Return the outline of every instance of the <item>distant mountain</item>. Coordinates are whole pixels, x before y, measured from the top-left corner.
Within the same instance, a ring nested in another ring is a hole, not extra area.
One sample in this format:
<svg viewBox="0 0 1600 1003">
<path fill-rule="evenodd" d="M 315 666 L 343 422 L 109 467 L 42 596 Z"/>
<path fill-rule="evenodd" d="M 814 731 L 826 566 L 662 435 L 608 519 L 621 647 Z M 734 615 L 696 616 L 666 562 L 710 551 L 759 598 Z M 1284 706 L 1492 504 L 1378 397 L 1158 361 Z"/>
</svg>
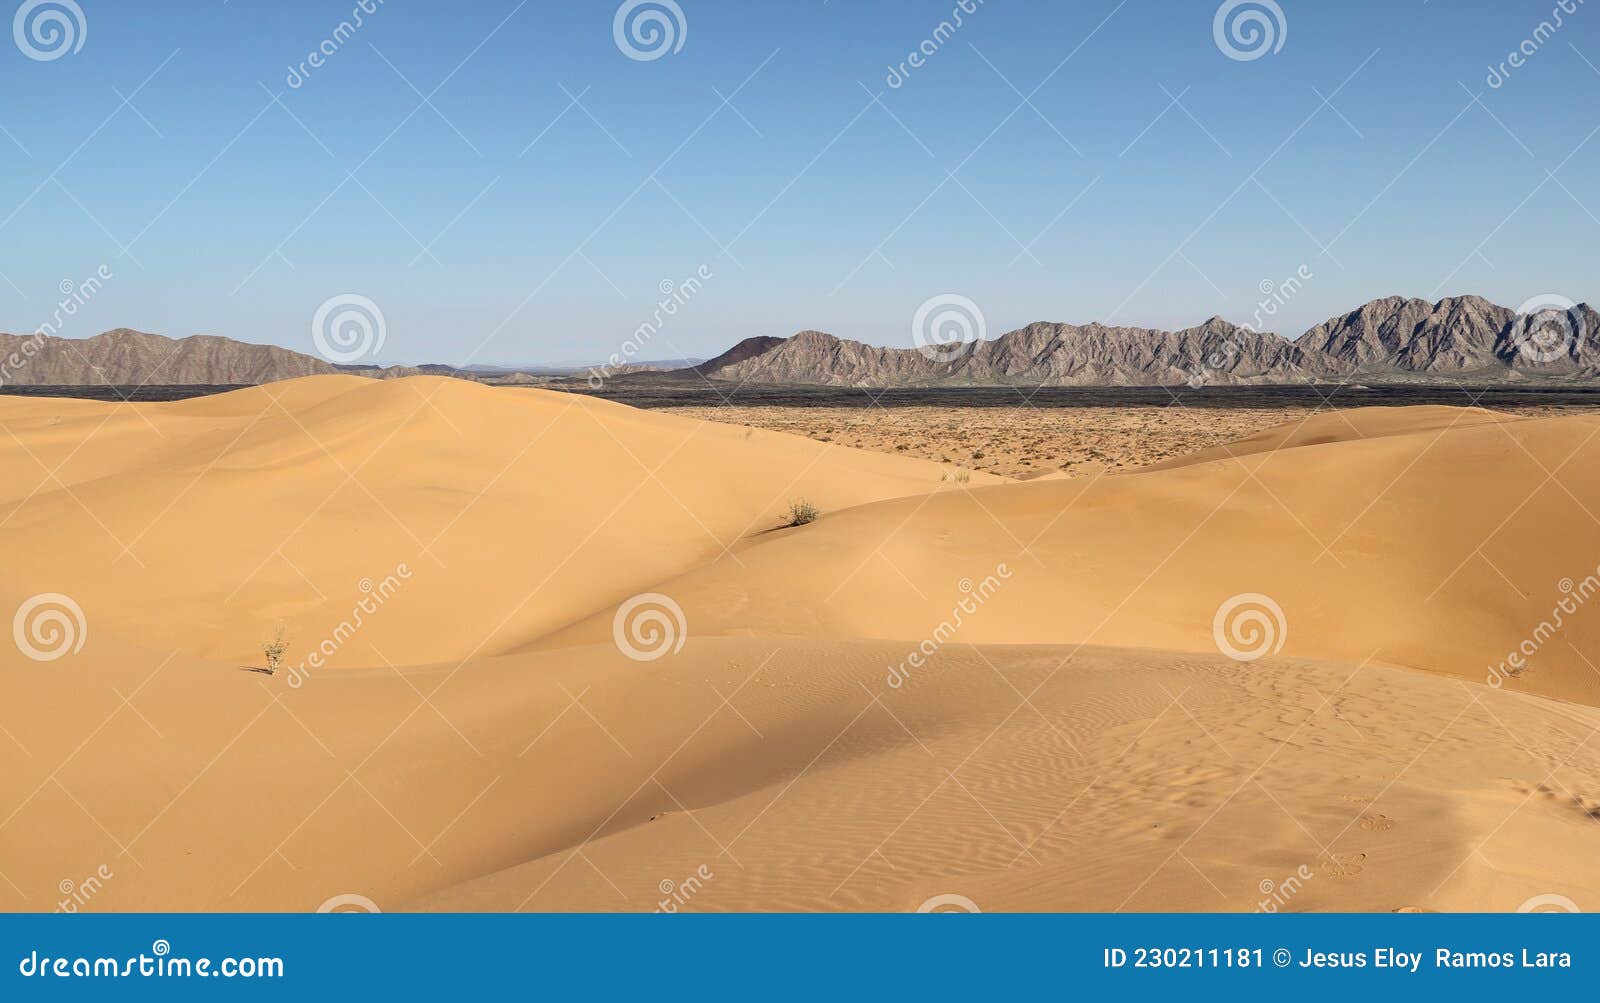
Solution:
<svg viewBox="0 0 1600 1003">
<path fill-rule="evenodd" d="M 1422 374 L 1490 379 L 1600 376 L 1600 314 L 1586 304 L 1580 304 L 1563 326 L 1548 325 L 1549 341 L 1528 340 L 1525 324 L 1519 331 L 1516 312 L 1472 295 L 1429 301 L 1391 297 L 1372 301 L 1351 313 L 1325 322 L 1302 335 L 1296 344 L 1332 359 L 1339 372 Z"/>
<path fill-rule="evenodd" d="M 334 365 L 318 357 L 275 346 L 251 344 L 219 336 L 200 335 L 178 339 L 127 329 L 117 329 L 86 339 L 27 336 L 0 333 L 0 385 L 69 386 L 250 385 L 311 375 L 342 373 L 381 379 L 420 374 L 439 375 L 501 383 L 539 383 L 541 378 L 585 373 L 591 366 L 582 364 L 522 367 L 474 366 L 463 369 L 445 365 L 391 366 Z M 660 371 L 691 366 L 701 360 L 687 359 L 628 364 L 612 372 Z"/>
<path fill-rule="evenodd" d="M 1036 323 L 974 345 L 947 361 L 914 349 L 880 348 L 808 330 L 787 338 L 749 338 L 693 370 L 710 379 L 743 382 L 873 386 L 962 385 L 1097 386 L 1294 383 L 1362 378 L 1426 381 L 1600 378 L 1600 314 L 1585 304 L 1575 308 L 1565 328 L 1552 327 L 1554 339 L 1535 342 L 1538 352 L 1525 352 L 1526 325 L 1519 329 L 1517 313 L 1471 295 L 1431 302 L 1395 297 L 1375 300 L 1349 314 L 1326 321 L 1292 341 L 1272 333 L 1251 331 L 1215 317 L 1199 326 L 1175 332 L 1133 327 Z"/>
<path fill-rule="evenodd" d="M 1326 320 L 1294 340 L 1237 326 L 1217 317 L 1182 331 L 1041 322 L 968 346 L 946 358 L 914 349 L 882 348 L 808 329 L 789 338 L 751 337 L 710 361 L 666 360 L 615 366 L 552 364 L 546 367 L 341 366 L 283 348 L 203 335 L 176 339 L 121 328 L 84 340 L 0 334 L 0 386 L 241 385 L 338 372 L 381 378 L 427 373 L 501 384 L 535 384 L 596 370 L 606 377 L 674 369 L 718 381 L 845 386 L 1175 386 L 1185 384 L 1261 384 L 1351 380 L 1421 382 L 1600 381 L 1600 314 L 1585 303 L 1530 341 L 1526 318 L 1477 296 L 1458 296 L 1432 302 L 1394 296 L 1372 301 L 1347 314 Z"/>
<path fill-rule="evenodd" d="M 200 335 L 177 340 L 128 329 L 117 329 L 84 340 L 0 334 L 0 385 L 137 385 L 194 384 L 217 385 L 253 384 L 301 376 L 339 372 L 336 367 L 320 359 L 275 346 L 248 344 L 221 337 Z"/>
<path fill-rule="evenodd" d="M 955 385 L 1113 386 L 1187 383 L 1195 373 L 1207 372 L 1219 382 L 1299 382 L 1322 374 L 1322 370 L 1297 347 L 1274 334 L 1249 332 L 1216 317 L 1199 326 L 1175 333 L 1128 327 L 1036 323 L 989 341 L 978 342 L 950 362 L 932 358 L 915 349 L 880 348 L 814 331 L 804 331 L 788 339 L 750 338 L 697 369 L 712 379 L 780 383 L 816 383 L 845 386 L 950 384 Z"/>
</svg>

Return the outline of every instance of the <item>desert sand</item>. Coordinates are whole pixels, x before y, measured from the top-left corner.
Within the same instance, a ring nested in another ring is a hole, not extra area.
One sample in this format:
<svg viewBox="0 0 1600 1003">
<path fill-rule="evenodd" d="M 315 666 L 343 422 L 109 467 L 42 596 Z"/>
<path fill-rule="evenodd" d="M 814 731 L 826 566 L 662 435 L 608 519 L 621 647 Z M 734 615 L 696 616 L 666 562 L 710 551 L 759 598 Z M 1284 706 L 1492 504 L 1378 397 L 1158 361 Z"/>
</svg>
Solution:
<svg viewBox="0 0 1600 1003">
<path fill-rule="evenodd" d="M 1600 416 L 1519 417 L 1462 407 L 1319 412 L 1121 474 L 1020 481 L 961 465 L 551 393 L 421 377 L 386 382 L 322 375 L 181 403 L 134 405 L 0 397 L 0 601 L 14 617 L 12 643 L 0 644 L 0 909 L 311 911 L 335 903 L 441 910 L 1515 910 L 1540 895 L 1600 905 L 1600 653 Z M 268 676 L 260 646 L 281 624 L 289 641 L 284 666 Z M 802 498 L 822 513 L 810 525 L 785 525 Z"/>
</svg>

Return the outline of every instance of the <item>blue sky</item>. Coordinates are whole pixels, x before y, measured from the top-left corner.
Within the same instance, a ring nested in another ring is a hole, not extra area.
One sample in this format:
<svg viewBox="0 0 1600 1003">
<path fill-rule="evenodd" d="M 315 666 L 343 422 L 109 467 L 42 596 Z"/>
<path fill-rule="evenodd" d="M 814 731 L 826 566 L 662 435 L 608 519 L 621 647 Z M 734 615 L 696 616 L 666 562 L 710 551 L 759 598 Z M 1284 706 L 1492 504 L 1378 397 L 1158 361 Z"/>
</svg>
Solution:
<svg viewBox="0 0 1600 1003">
<path fill-rule="evenodd" d="M 664 323 L 643 356 L 712 355 L 740 338 L 813 328 L 880 344 L 909 345 L 912 316 L 928 298 L 954 292 L 980 305 L 990 337 L 1035 320 L 1189 326 L 1215 314 L 1251 321 L 1263 282 L 1312 275 L 1266 327 L 1290 335 L 1374 296 L 1479 293 L 1511 307 L 1540 293 L 1595 300 L 1600 201 L 1600 2 L 1579 3 L 1552 35 L 1536 37 L 1558 0 L 1348 0 L 1335 4 L 1284 0 L 1267 16 L 1282 48 L 1233 60 L 1215 41 L 1213 0 L 967 0 L 962 25 L 892 87 L 886 77 L 951 17 L 956 1 L 679 0 L 682 47 L 653 59 L 629 59 L 614 36 L 615 3 L 386 0 L 293 87 L 288 77 L 355 9 L 355 0 L 208 3 L 78 0 L 80 49 L 38 60 L 17 43 L 1 46 L 0 331 L 29 332 L 51 319 L 63 280 L 81 281 L 106 264 L 115 277 L 60 329 L 72 338 L 123 325 L 174 336 L 207 332 L 312 351 L 311 320 L 329 297 L 357 293 L 380 306 L 387 334 L 379 361 L 507 362 L 604 357 L 654 314 L 662 286 L 706 268 L 713 277 Z M 1533 51 L 1492 87 L 1486 77 L 1519 46 Z"/>
</svg>

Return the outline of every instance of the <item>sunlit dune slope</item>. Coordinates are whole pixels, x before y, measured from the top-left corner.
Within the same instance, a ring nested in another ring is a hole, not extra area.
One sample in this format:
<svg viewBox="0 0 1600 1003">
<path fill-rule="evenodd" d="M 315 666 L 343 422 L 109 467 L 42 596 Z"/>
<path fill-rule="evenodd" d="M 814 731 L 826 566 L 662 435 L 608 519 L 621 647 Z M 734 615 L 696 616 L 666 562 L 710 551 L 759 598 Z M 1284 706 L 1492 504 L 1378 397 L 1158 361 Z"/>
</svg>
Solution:
<svg viewBox="0 0 1600 1003">
<path fill-rule="evenodd" d="M 246 663 L 260 663 L 259 645 L 281 621 L 302 654 L 338 633 L 332 666 L 410 664 L 495 654 L 725 552 L 743 538 L 782 525 L 791 499 L 804 498 L 829 511 L 896 496 L 955 488 L 948 471 L 932 463 L 832 447 L 797 437 L 664 416 L 574 395 L 490 387 L 429 376 L 385 382 L 321 375 L 178 403 L 122 404 L 0 397 L 0 545 L 8 556 L 0 585 L 13 594 L 62 592 L 80 603 L 94 627 L 161 648 Z M 364 603 L 361 630 L 348 645 L 341 629 Z"/>
<path fill-rule="evenodd" d="M 679 602 L 695 635 L 923 639 L 984 591 L 952 636 L 963 643 L 1092 644 L 1217 652 L 1218 611 L 1236 596 L 1264 596 L 1271 602 L 1245 601 L 1275 621 L 1262 646 L 1230 632 L 1250 624 L 1225 616 L 1221 629 L 1239 651 L 1408 666 L 1479 682 L 1492 678 L 1510 688 L 1600 704 L 1600 581 L 1600 418 L 1588 416 L 1514 420 L 1482 411 L 1428 408 L 1331 413 L 1259 437 L 1240 458 L 1201 459 L 1168 469 L 1099 479 L 1024 483 L 884 502 L 826 516 L 814 526 L 775 533 L 758 544 L 658 587 Z M 608 610 L 534 646 L 598 642 L 612 629 Z M 1500 666 L 1515 651 L 1527 664 Z"/>
</svg>

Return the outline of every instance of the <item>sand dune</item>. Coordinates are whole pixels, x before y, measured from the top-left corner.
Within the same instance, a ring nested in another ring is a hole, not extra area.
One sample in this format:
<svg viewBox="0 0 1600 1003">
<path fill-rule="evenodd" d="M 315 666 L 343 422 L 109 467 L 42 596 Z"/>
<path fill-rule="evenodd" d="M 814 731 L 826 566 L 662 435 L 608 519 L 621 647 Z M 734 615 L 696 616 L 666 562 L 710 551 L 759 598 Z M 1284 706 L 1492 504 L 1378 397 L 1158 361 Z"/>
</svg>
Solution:
<svg viewBox="0 0 1600 1003">
<path fill-rule="evenodd" d="M 1214 456 L 1164 470 L 1093 479 L 1027 483 L 884 502 L 828 517 L 803 532 L 784 532 L 659 587 L 682 604 L 696 634 L 920 639 L 951 616 L 970 584 L 1010 571 L 978 613 L 965 617 L 957 638 L 965 643 L 1092 644 L 1215 652 L 1214 614 L 1236 594 L 1263 594 L 1281 607 L 1283 654 L 1339 661 L 1409 666 L 1478 682 L 1537 630 L 1576 585 L 1600 572 L 1600 416 L 1516 420 L 1476 410 L 1423 408 L 1414 416 L 1376 409 L 1330 414 L 1246 440 L 1238 458 Z M 1600 704 L 1600 615 L 1579 615 L 1538 651 L 1525 673 L 1502 680 L 1505 687 Z M 535 644 L 540 648 L 600 640 L 610 629 L 609 611 Z"/>
<path fill-rule="evenodd" d="M 310 910 L 339 895 L 363 895 L 385 909 L 914 909 L 939 896 L 963 896 L 984 909 L 1513 909 L 1539 893 L 1600 903 L 1592 859 L 1600 837 L 1600 674 L 1590 665 L 1600 634 L 1585 584 L 1600 552 L 1599 418 L 1517 419 L 1470 409 L 1370 410 L 1315 417 L 1165 469 L 1095 479 L 954 483 L 942 466 L 537 391 L 495 390 L 452 381 L 319 377 L 176 404 L 122 405 L 0 397 L 4 608 L 56 591 L 82 608 L 53 661 L 0 645 L 0 908 Z M 659 658 L 630 659 L 615 641 L 619 603 L 641 591 L 671 599 Z M 279 619 L 291 628 L 290 660 L 335 637 L 335 656 L 308 678 L 241 671 Z M 1218 608 L 1247 593 L 1277 605 L 1261 638 L 1214 631 Z M 403 562 L 412 573 L 352 630 L 340 631 L 368 578 L 380 582 Z M 814 525 L 780 529 L 789 500 L 803 495 L 823 510 Z M 1492 687 L 1486 673 L 1525 643 L 1534 653 Z"/>
<path fill-rule="evenodd" d="M 749 535 L 782 525 L 790 500 L 804 497 L 827 511 L 939 488 L 948 470 L 927 462 L 835 449 L 801 439 L 652 414 L 575 395 L 494 388 L 429 376 L 380 383 L 354 377 L 314 377 L 173 404 L 133 406 L 0 397 L 0 459 L 13 474 L 0 489 L 0 543 L 13 558 L 5 586 L 22 595 L 49 590 L 72 595 L 103 628 L 151 645 L 236 663 L 260 663 L 259 643 L 282 621 L 302 651 L 333 635 L 374 588 L 391 578 L 401 583 L 379 615 L 368 616 L 355 643 L 330 657 L 331 666 L 414 664 L 498 653 L 722 553 Z"/>
</svg>

